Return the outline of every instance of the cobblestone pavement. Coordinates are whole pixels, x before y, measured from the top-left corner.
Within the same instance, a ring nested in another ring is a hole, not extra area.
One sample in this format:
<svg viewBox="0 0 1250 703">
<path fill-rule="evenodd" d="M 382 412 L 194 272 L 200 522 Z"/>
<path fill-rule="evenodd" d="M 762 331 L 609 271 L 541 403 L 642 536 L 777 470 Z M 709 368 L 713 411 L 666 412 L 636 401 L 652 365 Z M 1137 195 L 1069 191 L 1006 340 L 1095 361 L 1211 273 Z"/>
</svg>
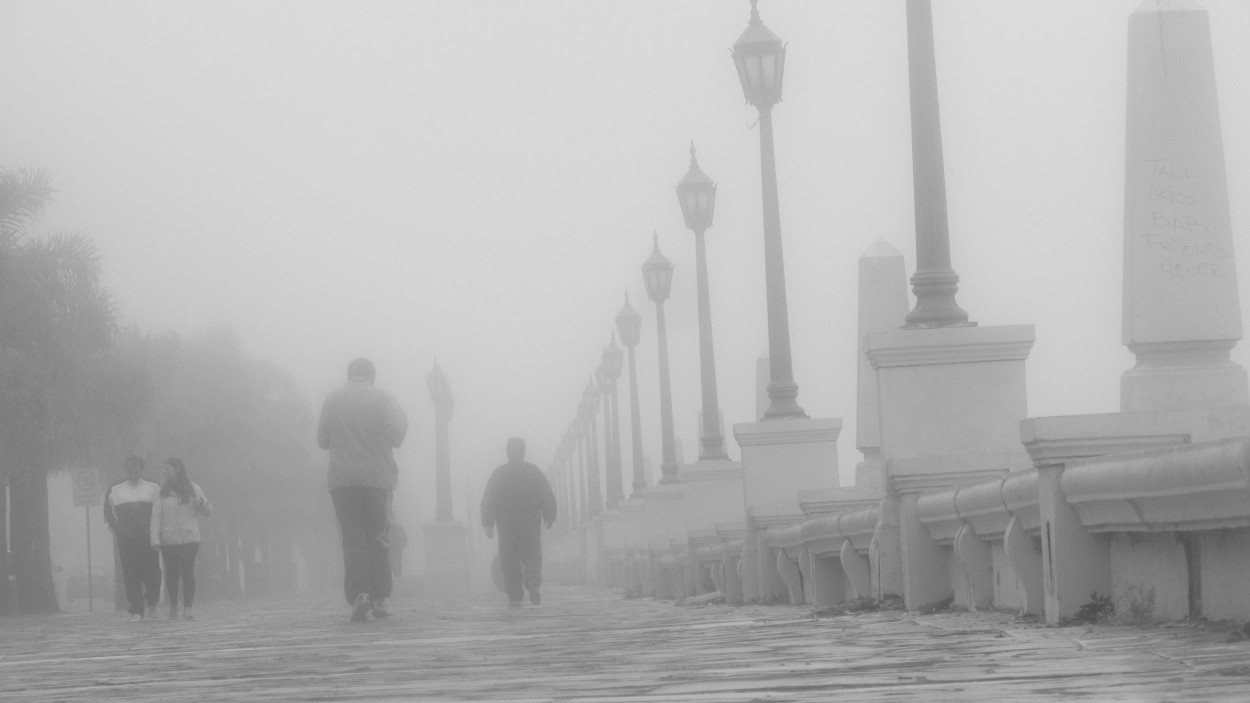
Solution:
<svg viewBox="0 0 1250 703">
<path fill-rule="evenodd" d="M 0 619 L 0 701 L 545 701 L 667 701 L 680 702 L 803 701 L 1250 701 L 1250 641 L 1230 642 L 1229 631 L 1189 626 L 1139 628 L 1110 626 L 1053 628 L 1017 623 L 1007 614 L 917 614 L 883 612 L 825 618 L 804 606 L 689 606 L 570 588 L 548 588 L 542 606 L 511 609 L 495 598 L 444 607 L 415 598 L 396 599 L 390 619 L 349 624 L 346 604 L 329 596 L 303 595 L 291 599 L 197 604 L 197 620 L 127 622 L 124 612 Z"/>
</svg>

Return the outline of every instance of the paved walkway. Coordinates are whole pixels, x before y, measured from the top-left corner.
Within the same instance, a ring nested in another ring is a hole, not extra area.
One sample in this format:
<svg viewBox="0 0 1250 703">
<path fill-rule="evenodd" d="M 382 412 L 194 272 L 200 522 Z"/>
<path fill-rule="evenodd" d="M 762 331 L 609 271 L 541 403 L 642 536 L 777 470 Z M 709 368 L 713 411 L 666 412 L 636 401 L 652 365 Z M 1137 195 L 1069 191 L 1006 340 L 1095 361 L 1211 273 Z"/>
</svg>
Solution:
<svg viewBox="0 0 1250 703">
<path fill-rule="evenodd" d="M 103 613 L 0 620 L 0 701 L 28 701 L 596 701 L 736 702 L 741 701 L 1110 701 L 1250 701 L 1250 641 L 1229 642 L 1229 632 L 1190 626 L 1143 628 L 1100 626 L 1055 629 L 1017 623 L 1002 614 L 943 614 L 927 616 L 895 612 L 820 618 L 810 606 L 675 606 L 670 602 L 624 599 L 613 593 L 554 587 L 546 590 L 544 605 L 513 610 L 494 598 L 441 609 L 415 598 L 397 599 L 392 618 L 360 624 L 347 623 L 347 606 L 327 596 L 304 595 L 292 599 L 200 604 L 196 620 L 128 623 L 124 614 Z"/>
</svg>

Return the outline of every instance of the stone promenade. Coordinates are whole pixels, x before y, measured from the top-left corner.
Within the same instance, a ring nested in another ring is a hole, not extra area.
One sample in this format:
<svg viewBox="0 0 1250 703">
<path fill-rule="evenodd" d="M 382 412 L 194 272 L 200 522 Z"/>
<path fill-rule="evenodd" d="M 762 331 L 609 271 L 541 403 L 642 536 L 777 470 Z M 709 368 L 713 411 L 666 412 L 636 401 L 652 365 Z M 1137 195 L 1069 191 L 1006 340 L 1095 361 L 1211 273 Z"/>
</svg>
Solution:
<svg viewBox="0 0 1250 703">
<path fill-rule="evenodd" d="M 130 623 L 114 612 L 0 620 L 0 701 L 527 701 L 666 701 L 697 702 L 770 701 L 1250 701 L 1250 641 L 1230 642 L 1230 631 L 1185 625 L 1144 628 L 1117 626 L 1050 628 L 1016 622 L 1006 614 L 911 614 L 891 611 L 825 618 L 808 606 L 676 606 L 669 602 L 624 599 L 613 593 L 554 587 L 546 590 L 544 605 L 513 610 L 493 598 L 443 608 L 417 598 L 397 598 L 392 618 L 349 624 L 346 605 L 327 596 L 304 595 L 292 599 L 203 603 L 195 620 Z"/>
</svg>

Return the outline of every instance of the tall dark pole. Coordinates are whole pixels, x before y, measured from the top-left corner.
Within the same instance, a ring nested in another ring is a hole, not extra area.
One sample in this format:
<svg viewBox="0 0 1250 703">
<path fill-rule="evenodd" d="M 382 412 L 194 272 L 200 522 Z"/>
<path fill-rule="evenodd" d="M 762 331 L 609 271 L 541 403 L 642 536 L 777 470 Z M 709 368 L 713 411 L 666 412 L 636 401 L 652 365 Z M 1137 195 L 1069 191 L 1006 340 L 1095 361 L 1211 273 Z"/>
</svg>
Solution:
<svg viewBox="0 0 1250 703">
<path fill-rule="evenodd" d="M 776 171 L 772 119 L 772 107 L 780 101 L 785 53 L 781 40 L 763 25 L 756 6 L 756 0 L 752 0 L 750 25 L 732 49 L 747 101 L 756 106 L 759 112 L 764 232 L 764 250 L 769 341 L 770 382 L 767 389 L 770 404 L 764 415 L 764 419 L 806 418 L 806 413 L 797 403 L 798 387 L 793 378 Z"/>
<path fill-rule="evenodd" d="M 436 360 L 434 368 L 427 378 L 427 384 L 435 410 L 436 488 L 436 522 L 450 522 L 454 520 L 451 493 L 448 435 L 448 425 L 455 405 L 446 378 Z"/>
<path fill-rule="evenodd" d="M 600 515 L 602 508 L 602 490 L 599 467 L 599 452 L 598 431 L 595 423 L 599 404 L 599 393 L 595 386 L 594 381 L 590 380 L 583 395 L 583 405 L 585 413 L 585 425 L 588 444 L 587 463 L 587 491 L 588 499 L 587 510 L 588 516 L 592 518 Z"/>
<path fill-rule="evenodd" d="M 624 499 L 624 491 L 621 458 L 619 412 L 617 401 L 617 382 L 621 374 L 623 356 L 613 334 L 610 343 L 603 352 L 600 366 L 595 375 L 604 398 L 605 451 L 606 479 L 606 498 L 608 508 L 616 508 L 620 501 Z"/>
<path fill-rule="evenodd" d="M 640 410 L 635 351 L 640 338 L 641 316 L 630 304 L 626 293 L 624 306 L 616 317 L 617 330 L 621 336 L 621 340 L 628 350 L 628 359 L 630 387 L 631 438 L 632 492 L 631 497 L 639 498 L 646 485 L 642 454 L 643 450 L 640 419 Z"/>
<path fill-rule="evenodd" d="M 669 362 L 664 305 L 671 289 L 672 263 L 658 250 L 658 235 L 653 235 L 653 252 L 642 267 L 648 295 L 656 304 L 659 366 L 662 454 L 662 476 L 659 483 L 667 484 L 680 482 L 676 460 Z"/>
<path fill-rule="evenodd" d="M 694 144 L 690 149 L 690 168 L 676 188 L 678 197 L 687 226 L 695 233 L 696 255 L 696 273 L 698 308 L 702 402 L 702 417 L 699 460 L 722 460 L 728 458 L 721 429 L 711 322 L 709 286 L 706 255 L 705 234 L 713 219 L 716 186 L 699 168 L 696 158 Z"/>
<path fill-rule="evenodd" d="M 916 306 L 906 319 L 905 328 L 933 328 L 951 326 L 969 326 L 968 315 L 955 301 L 959 278 L 951 266 L 943 156 L 931 8 L 929 0 L 907 0 L 908 56 L 917 260 L 916 270 L 911 280 Z"/>
<path fill-rule="evenodd" d="M 578 471 L 577 469 L 579 490 L 578 489 L 579 503 L 578 520 L 579 524 L 585 522 L 589 515 L 590 494 L 588 484 L 587 438 L 585 412 L 581 411 L 578 416 Z"/>
</svg>

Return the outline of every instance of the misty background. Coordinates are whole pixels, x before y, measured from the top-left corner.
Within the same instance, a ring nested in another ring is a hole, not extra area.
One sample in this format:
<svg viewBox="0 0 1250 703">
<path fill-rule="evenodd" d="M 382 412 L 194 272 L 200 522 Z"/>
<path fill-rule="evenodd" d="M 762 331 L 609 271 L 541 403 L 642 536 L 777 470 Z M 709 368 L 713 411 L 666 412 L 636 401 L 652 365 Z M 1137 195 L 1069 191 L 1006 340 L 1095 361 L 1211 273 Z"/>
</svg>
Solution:
<svg viewBox="0 0 1250 703">
<path fill-rule="evenodd" d="M 456 518 L 462 521 L 513 434 L 528 439 L 530 460 L 546 467 L 606 346 L 626 293 L 644 320 L 638 359 L 645 450 L 658 470 L 660 452 L 655 317 L 639 273 L 654 233 L 676 272 L 667 312 L 676 430 L 688 462 L 697 457 L 700 402 L 693 235 L 685 229 L 673 188 L 687 170 L 692 139 L 703 170 L 719 184 L 715 223 L 706 235 L 720 400 L 731 458 L 739 456 L 731 425 L 755 420 L 755 362 L 767 350 L 758 136 L 728 51 L 750 18 L 747 1 L 207 2 L 0 0 L 0 166 L 46 168 L 60 192 L 36 228 L 88 233 L 103 255 L 104 279 L 126 324 L 193 335 L 226 325 L 249 354 L 291 371 L 315 412 L 354 356 L 369 356 L 410 417 L 410 437 L 401 451 L 397 511 L 411 534 L 434 514 L 433 410 L 424 381 L 438 359 L 457 403 L 449 432 Z M 1035 323 L 1037 340 L 1027 365 L 1030 416 L 1117 411 L 1120 376 L 1134 361 L 1120 343 L 1127 19 L 1139 0 L 934 0 L 933 12 L 954 268 L 961 278 L 957 302 L 981 325 Z M 762 1 L 761 18 L 788 46 L 783 102 L 774 112 L 794 372 L 800 405 L 813 417 L 841 417 L 840 473 L 849 484 L 855 464 L 856 278 L 858 257 L 879 237 L 896 247 L 915 271 L 904 2 Z M 1250 2 L 1208 0 L 1234 228 L 1245 222 L 1250 173 Z M 308 471 L 324 477 L 325 454 L 315 451 Z M 628 393 L 620 400 L 628 439 Z M 1247 365 L 1244 343 L 1232 358 Z"/>
</svg>

